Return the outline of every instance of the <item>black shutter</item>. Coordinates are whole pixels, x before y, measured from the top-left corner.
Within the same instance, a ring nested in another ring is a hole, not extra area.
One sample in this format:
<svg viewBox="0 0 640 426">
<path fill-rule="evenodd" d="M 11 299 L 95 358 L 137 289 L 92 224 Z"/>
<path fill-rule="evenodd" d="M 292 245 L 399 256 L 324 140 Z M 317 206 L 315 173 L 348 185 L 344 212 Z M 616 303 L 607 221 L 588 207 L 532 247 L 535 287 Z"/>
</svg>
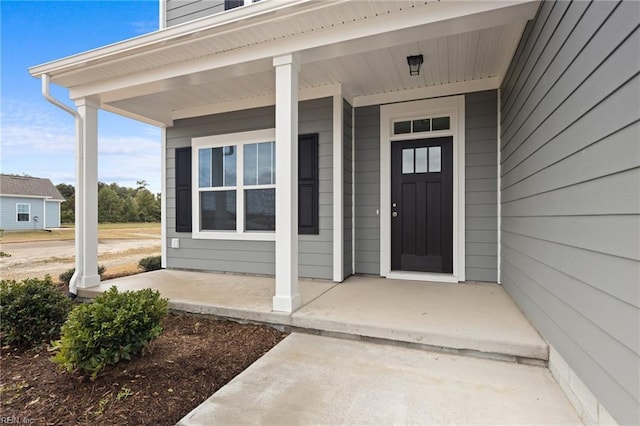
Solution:
<svg viewBox="0 0 640 426">
<path fill-rule="evenodd" d="M 319 177 L 318 154 L 318 134 L 308 134 L 306 135 L 300 135 L 298 141 L 298 210 L 299 234 L 319 234 Z"/>
<path fill-rule="evenodd" d="M 191 167 L 191 147 L 175 149 L 176 205 L 175 209 L 176 223 L 176 232 L 192 232 L 192 212 Z"/>
</svg>

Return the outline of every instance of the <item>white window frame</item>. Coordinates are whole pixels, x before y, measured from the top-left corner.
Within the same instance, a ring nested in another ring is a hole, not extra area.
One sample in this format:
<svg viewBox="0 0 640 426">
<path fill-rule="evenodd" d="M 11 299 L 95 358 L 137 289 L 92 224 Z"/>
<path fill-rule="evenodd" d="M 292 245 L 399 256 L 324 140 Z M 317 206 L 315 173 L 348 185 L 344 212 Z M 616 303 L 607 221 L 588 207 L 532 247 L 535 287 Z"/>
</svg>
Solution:
<svg viewBox="0 0 640 426">
<path fill-rule="evenodd" d="M 263 241 L 275 241 L 275 231 L 245 231 L 245 190 L 254 189 L 276 189 L 277 198 L 277 185 L 244 185 L 244 145 L 263 142 L 275 142 L 275 129 L 262 130 L 192 138 L 192 222 L 193 226 L 192 239 L 244 240 Z M 236 230 L 200 230 L 200 193 L 209 190 L 199 188 L 199 150 L 205 148 L 216 148 L 225 146 L 237 146 L 236 165 L 236 185 L 222 188 L 220 190 L 236 190 Z"/>
<path fill-rule="evenodd" d="M 465 280 L 465 137 L 465 95 L 447 97 L 383 105 L 380 112 L 380 166 L 381 170 L 380 193 L 380 275 L 386 278 L 458 283 Z M 453 139 L 453 273 L 429 273 L 406 271 L 396 271 L 391 268 L 391 144 L 397 141 L 425 138 L 436 138 L 450 135 Z M 393 122 L 441 116 L 450 116 L 450 130 L 400 134 L 393 135 Z"/>
<path fill-rule="evenodd" d="M 19 223 L 27 223 L 31 222 L 32 217 L 31 214 L 31 204 L 29 203 L 16 203 L 16 222 Z M 25 212 L 18 211 L 20 206 L 27 206 L 27 208 L 28 220 L 24 221 L 20 221 L 18 217 L 19 214 L 24 214 Z"/>
</svg>

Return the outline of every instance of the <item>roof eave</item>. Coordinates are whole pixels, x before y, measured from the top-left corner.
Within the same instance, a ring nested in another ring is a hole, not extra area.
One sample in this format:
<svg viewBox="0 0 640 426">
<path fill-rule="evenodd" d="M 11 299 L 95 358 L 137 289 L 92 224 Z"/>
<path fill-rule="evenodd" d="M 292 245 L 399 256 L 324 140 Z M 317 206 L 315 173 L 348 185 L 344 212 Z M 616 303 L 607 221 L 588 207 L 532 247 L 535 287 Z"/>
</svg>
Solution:
<svg viewBox="0 0 640 426">
<path fill-rule="evenodd" d="M 168 45 L 180 41 L 184 38 L 196 39 L 212 32 L 226 30 L 238 25 L 247 20 L 257 20 L 278 12 L 278 18 L 286 17 L 287 9 L 292 12 L 297 6 L 312 2 L 314 0 L 272 0 L 254 3 L 248 6 L 234 9 L 155 31 L 150 33 L 56 60 L 28 68 L 30 75 L 39 79 L 43 74 L 47 74 L 54 78 L 57 73 L 69 72 L 87 65 L 113 60 L 115 54 L 122 55 L 128 55 L 154 49 L 162 45 Z M 348 0 L 335 0 L 330 3 L 338 3 Z"/>
</svg>

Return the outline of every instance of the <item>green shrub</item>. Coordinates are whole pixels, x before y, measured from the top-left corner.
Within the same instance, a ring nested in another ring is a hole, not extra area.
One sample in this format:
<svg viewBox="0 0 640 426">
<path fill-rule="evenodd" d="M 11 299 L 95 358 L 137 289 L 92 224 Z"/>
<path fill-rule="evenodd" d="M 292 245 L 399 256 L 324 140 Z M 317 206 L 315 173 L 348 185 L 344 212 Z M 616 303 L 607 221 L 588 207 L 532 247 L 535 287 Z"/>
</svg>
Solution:
<svg viewBox="0 0 640 426">
<path fill-rule="evenodd" d="M 59 278 L 60 282 L 66 285 L 70 285 L 69 284 L 73 275 L 75 271 L 75 268 L 72 268 L 68 270 L 59 275 Z M 98 274 L 102 277 L 106 269 L 103 265 L 99 265 L 98 268 Z"/>
<path fill-rule="evenodd" d="M 138 266 L 144 270 L 145 271 L 152 271 L 161 269 L 161 256 L 151 256 L 143 258 L 139 261 Z"/>
<path fill-rule="evenodd" d="M 160 298 L 159 292 L 151 289 L 119 293 L 115 286 L 99 296 L 91 303 L 78 306 L 71 312 L 67 321 L 62 327 L 60 340 L 53 342 L 53 350 L 57 352 L 52 360 L 70 371 L 77 370 L 90 374 L 93 379 L 108 366 L 117 364 L 120 360 L 129 360 L 134 356 L 142 353 L 147 345 L 162 332 L 161 321 L 167 312 L 167 299 Z"/>
<path fill-rule="evenodd" d="M 71 309 L 73 304 L 52 282 L 51 277 L 47 275 L 44 279 L 31 278 L 18 282 L 14 280 L 0 280 L 0 330 L 3 343 L 14 343 L 20 345 L 33 345 L 59 337 L 60 329 Z"/>
</svg>

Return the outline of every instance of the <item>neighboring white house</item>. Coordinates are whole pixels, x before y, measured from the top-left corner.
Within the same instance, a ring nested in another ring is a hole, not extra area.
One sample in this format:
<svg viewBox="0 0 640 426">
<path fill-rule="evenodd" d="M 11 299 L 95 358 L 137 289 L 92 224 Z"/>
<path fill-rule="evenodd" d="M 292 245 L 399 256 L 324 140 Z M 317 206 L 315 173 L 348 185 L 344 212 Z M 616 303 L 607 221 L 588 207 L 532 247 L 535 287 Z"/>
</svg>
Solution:
<svg viewBox="0 0 640 426">
<path fill-rule="evenodd" d="M 78 286 L 97 286 L 97 126 L 99 108 L 156 125 L 162 129 L 163 267 L 275 275 L 274 311 L 292 312 L 299 307 L 298 276 L 341 281 L 353 274 L 446 282 L 485 281 L 501 283 L 551 346 L 550 366 L 581 400 L 580 413 L 587 422 L 607 421 L 609 412 L 619 423 L 640 424 L 640 41 L 640 1 L 548 1 L 288 0 L 238 1 L 160 0 L 160 31 L 30 68 L 31 75 L 41 79 L 46 97 L 51 82 L 69 89 L 77 122 L 76 255 Z"/>
<path fill-rule="evenodd" d="M 65 200 L 58 190 L 49 179 L 24 176 L 17 176 L 0 174 L 0 227 L 6 231 L 48 229 L 60 227 L 60 206 Z"/>
</svg>

